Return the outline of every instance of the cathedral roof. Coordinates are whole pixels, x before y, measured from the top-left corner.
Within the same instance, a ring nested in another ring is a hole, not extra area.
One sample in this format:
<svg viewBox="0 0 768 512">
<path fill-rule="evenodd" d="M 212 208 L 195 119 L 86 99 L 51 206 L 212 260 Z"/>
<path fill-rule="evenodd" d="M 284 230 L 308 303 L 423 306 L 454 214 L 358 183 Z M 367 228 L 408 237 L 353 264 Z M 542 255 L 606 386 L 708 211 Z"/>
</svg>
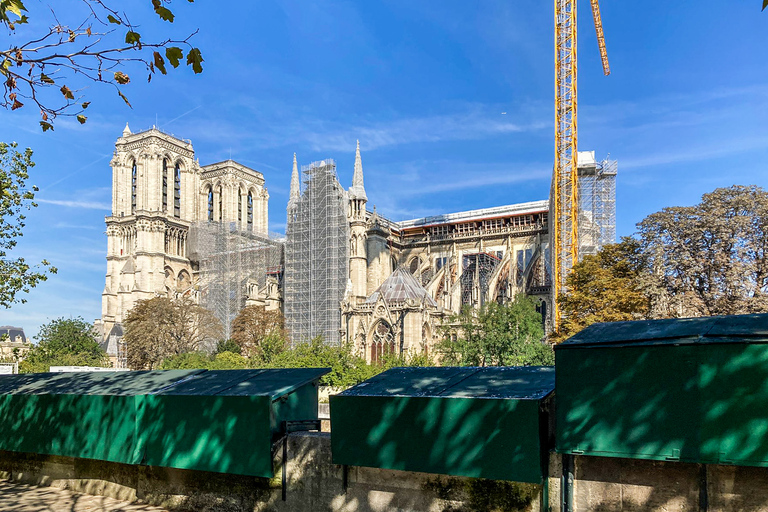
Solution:
<svg viewBox="0 0 768 512">
<path fill-rule="evenodd" d="M 437 304 L 427 291 L 405 267 L 399 267 L 367 298 L 366 303 L 375 303 L 382 296 L 386 302 L 399 302 L 411 299 L 423 301 L 428 305 L 436 307 Z"/>
</svg>

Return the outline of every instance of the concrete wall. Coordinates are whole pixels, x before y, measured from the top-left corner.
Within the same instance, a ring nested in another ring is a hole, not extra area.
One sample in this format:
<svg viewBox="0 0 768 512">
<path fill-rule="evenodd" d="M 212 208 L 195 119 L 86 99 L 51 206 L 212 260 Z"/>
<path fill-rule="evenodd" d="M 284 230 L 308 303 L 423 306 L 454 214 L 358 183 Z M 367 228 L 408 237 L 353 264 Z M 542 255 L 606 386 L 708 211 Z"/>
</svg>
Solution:
<svg viewBox="0 0 768 512">
<path fill-rule="evenodd" d="M 757 512 L 768 511 L 768 468 L 704 465 L 674 462 L 580 456 L 574 456 L 573 461 L 573 512 L 653 511 L 670 512 L 705 511 L 712 512 Z M 553 453 L 550 459 L 549 488 L 549 504 L 551 512 L 561 512 L 563 457 Z"/>
<path fill-rule="evenodd" d="M 540 486 L 440 476 L 419 473 L 361 468 L 348 468 L 346 491 L 344 487 L 344 468 L 331 464 L 330 435 L 323 433 L 297 433 L 288 436 L 288 453 L 286 499 L 282 500 L 282 442 L 275 446 L 277 472 L 274 478 L 268 479 L 164 468 L 135 466 L 78 459 L 0 452 L 0 479 L 8 479 L 40 485 L 48 485 L 84 493 L 107 496 L 129 501 L 141 501 L 170 508 L 200 512 L 249 511 L 299 512 L 336 511 L 417 511 L 431 512 L 508 511 L 538 511 Z"/>
<path fill-rule="evenodd" d="M 539 511 L 540 486 L 356 467 L 347 468 L 345 489 L 344 467 L 331 464 L 330 437 L 325 433 L 298 433 L 288 436 L 286 501 L 282 500 L 282 442 L 275 445 L 276 476 L 271 479 L 142 466 L 135 466 L 78 459 L 0 452 L 0 478 L 69 489 L 74 491 L 132 501 L 141 501 L 179 510 L 248 512 L 387 511 L 460 512 L 479 511 Z M 572 512 L 654 511 L 669 512 L 709 511 L 714 512 L 768 512 L 768 468 L 703 465 L 670 462 L 576 456 L 573 460 Z M 548 480 L 548 502 L 551 512 L 565 512 L 561 506 L 563 456 L 551 454 Z"/>
</svg>

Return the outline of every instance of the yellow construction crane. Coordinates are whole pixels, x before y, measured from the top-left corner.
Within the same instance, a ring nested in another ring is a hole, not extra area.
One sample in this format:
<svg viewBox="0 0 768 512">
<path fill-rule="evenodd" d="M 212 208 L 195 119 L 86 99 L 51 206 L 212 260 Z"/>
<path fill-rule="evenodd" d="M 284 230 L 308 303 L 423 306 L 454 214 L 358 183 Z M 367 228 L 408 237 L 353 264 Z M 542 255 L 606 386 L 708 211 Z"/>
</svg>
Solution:
<svg viewBox="0 0 768 512">
<path fill-rule="evenodd" d="M 559 326 L 561 314 L 557 299 L 566 289 L 565 280 L 573 265 L 578 262 L 579 243 L 578 238 L 578 222 L 579 200 L 578 186 L 577 105 L 577 0 L 555 0 L 555 158 L 550 199 L 550 240 L 554 328 Z M 604 73 L 610 75 L 598 0 L 590 0 Z"/>
</svg>

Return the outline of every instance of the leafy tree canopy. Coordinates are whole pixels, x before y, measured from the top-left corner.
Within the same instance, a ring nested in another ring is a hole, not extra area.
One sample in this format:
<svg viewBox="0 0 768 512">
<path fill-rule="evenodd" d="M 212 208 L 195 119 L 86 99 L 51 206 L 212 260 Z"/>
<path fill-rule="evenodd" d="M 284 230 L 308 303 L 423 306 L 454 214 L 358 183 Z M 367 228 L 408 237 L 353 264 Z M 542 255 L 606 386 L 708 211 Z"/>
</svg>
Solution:
<svg viewBox="0 0 768 512">
<path fill-rule="evenodd" d="M 641 248 L 648 259 L 648 264 L 653 280 L 647 289 L 651 296 L 651 314 L 654 318 L 742 314 L 768 311 L 768 193 L 759 186 L 734 186 L 727 188 L 719 188 L 703 196 L 699 204 L 687 207 L 669 207 L 650 215 L 638 224 Z"/>
<path fill-rule="evenodd" d="M 573 267 L 566 280 L 570 294 L 560 296 L 559 303 L 562 314 L 562 320 L 557 332 L 549 337 L 551 341 L 560 342 L 575 334 L 589 325 L 599 322 L 624 321 L 648 318 L 650 314 L 650 301 L 647 289 L 649 283 L 648 260 L 643 252 L 639 241 L 630 237 L 626 237 L 618 244 L 605 245 L 596 255 L 587 255 Z"/>
<path fill-rule="evenodd" d="M 0 25 L 8 30 L 7 47 L 0 50 L 0 73 L 3 89 L 0 105 L 7 109 L 16 110 L 33 104 L 40 113 L 39 123 L 43 131 L 53 129 L 54 119 L 60 115 L 73 116 L 82 124 L 87 120 L 85 113 L 91 102 L 84 99 L 82 82 L 102 83 L 112 87 L 129 107 L 130 102 L 120 87 L 132 81 L 127 71 L 131 68 L 143 68 L 149 80 L 158 73 L 166 74 L 169 67 L 176 68 L 185 63 L 196 73 L 202 72 L 203 54 L 190 42 L 194 33 L 182 38 L 166 37 L 156 40 L 146 39 L 131 20 L 139 11 L 135 2 L 111 3 L 106 0 L 85 0 L 47 5 L 35 3 L 24 4 L 21 0 L 0 0 Z M 171 0 L 151 0 L 151 7 L 162 22 L 173 23 L 176 15 L 170 10 Z"/>
<path fill-rule="evenodd" d="M 558 299 L 564 319 L 552 339 L 559 341 L 571 336 L 592 323 L 650 318 L 690 317 L 768 312 L 768 193 L 759 186 L 734 186 L 727 188 L 719 188 L 703 196 L 700 204 L 684 207 L 669 207 L 648 216 L 638 224 L 638 237 L 625 238 L 618 244 L 605 246 L 597 255 L 584 257 L 574 268 L 566 280 L 571 293 Z"/>
<path fill-rule="evenodd" d="M 221 338 L 223 334 L 223 328 L 220 321 L 209 311 L 186 298 L 178 299 L 170 299 L 163 297 L 157 297 L 139 302 L 130 310 L 123 323 L 125 330 L 123 339 L 126 343 L 128 364 L 131 369 L 156 369 L 163 359 L 180 354 L 206 349 L 211 350 Z"/>
<path fill-rule="evenodd" d="M 485 305 L 477 311 L 467 308 L 451 319 L 450 324 L 444 328 L 444 339 L 438 344 L 442 365 L 483 366 L 513 366 L 550 365 L 554 364 L 554 355 L 550 345 L 543 342 L 544 332 L 540 313 L 536 311 L 534 300 L 519 294 L 513 301 L 503 306 L 494 302 Z"/>
<path fill-rule="evenodd" d="M 7 144 L 0 141 L 0 306 L 7 308 L 18 302 L 26 302 L 26 299 L 16 297 L 20 293 L 27 293 L 40 282 L 47 280 L 49 274 L 55 274 L 58 270 L 45 260 L 36 265 L 30 265 L 23 257 L 11 258 L 9 253 L 14 249 L 23 233 L 26 218 L 24 211 L 37 206 L 33 199 L 38 187 L 27 187 L 28 172 L 33 166 L 31 149 L 18 152 L 16 143 Z"/>
<path fill-rule="evenodd" d="M 252 305 L 242 309 L 232 322 L 232 331 L 231 338 L 240 348 L 240 353 L 247 357 L 255 357 L 267 362 L 285 349 L 287 341 L 284 325 L 285 321 L 282 313 L 278 310 L 268 310 L 263 306 Z"/>
<path fill-rule="evenodd" d="M 110 367 L 109 360 L 105 352 L 99 345 L 97 341 L 97 334 L 92 325 L 78 317 L 73 319 L 60 318 L 43 325 L 35 338 L 39 342 L 30 351 L 20 365 L 19 371 L 23 373 L 38 372 L 48 372 L 51 366 L 93 366 Z"/>
</svg>

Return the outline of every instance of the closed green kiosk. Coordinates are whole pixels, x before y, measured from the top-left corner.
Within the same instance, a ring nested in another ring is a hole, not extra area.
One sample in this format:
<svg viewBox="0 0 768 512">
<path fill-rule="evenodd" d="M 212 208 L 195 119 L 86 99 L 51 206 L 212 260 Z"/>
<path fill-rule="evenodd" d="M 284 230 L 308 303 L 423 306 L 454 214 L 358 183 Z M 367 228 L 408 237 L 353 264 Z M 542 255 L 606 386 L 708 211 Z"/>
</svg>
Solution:
<svg viewBox="0 0 768 512">
<path fill-rule="evenodd" d="M 284 432 L 285 422 L 307 422 L 318 419 L 318 381 L 329 369 L 302 368 L 298 369 L 227 370 L 203 372 L 157 393 L 145 397 L 137 413 L 139 444 L 143 464 L 149 465 L 264 477 L 270 478 L 274 475 L 272 463 L 272 445 Z"/>
<path fill-rule="evenodd" d="M 594 324 L 555 348 L 557 408 L 556 447 L 560 453 L 704 463 L 768 466 L 768 314 L 745 315 Z"/>
<path fill-rule="evenodd" d="M 317 384 L 328 369 L 265 369 L 261 370 L 174 370 L 164 371 L 53 373 L 0 376 L 0 450 L 101 460 L 120 463 L 149 465 L 266 477 L 272 477 L 272 443 L 285 432 L 286 422 L 298 422 L 292 430 L 309 429 L 317 425 Z"/>
<path fill-rule="evenodd" d="M 496 367 L 474 368 L 439 367 L 435 368 L 394 368 L 330 398 L 332 458 L 334 464 L 380 468 L 524 482 L 541 483 L 545 472 L 549 431 L 548 410 L 554 385 L 554 369 L 550 367 Z"/>
<path fill-rule="evenodd" d="M 137 450 L 136 416 L 137 404 L 144 395 L 154 393 L 204 370 L 175 370 L 169 371 L 45 373 L 0 376 L 0 450 L 94 459 L 131 464 L 139 463 L 140 459 Z"/>
</svg>

